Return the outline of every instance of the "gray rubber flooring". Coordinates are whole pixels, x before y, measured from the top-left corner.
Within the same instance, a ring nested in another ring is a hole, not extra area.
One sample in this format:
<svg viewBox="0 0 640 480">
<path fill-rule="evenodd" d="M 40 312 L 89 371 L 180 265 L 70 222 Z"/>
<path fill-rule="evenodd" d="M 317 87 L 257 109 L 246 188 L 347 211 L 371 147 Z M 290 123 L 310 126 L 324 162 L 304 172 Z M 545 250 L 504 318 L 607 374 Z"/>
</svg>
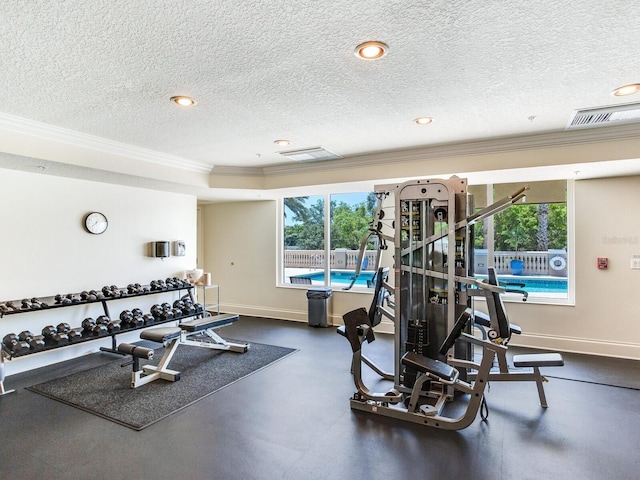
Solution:
<svg viewBox="0 0 640 480">
<path fill-rule="evenodd" d="M 640 470 L 640 458 L 635 449 L 640 428 L 640 362 L 566 354 L 566 367 L 545 370 L 552 377 L 545 387 L 550 408 L 540 408 L 535 383 L 493 382 L 486 396 L 489 408 L 488 422 L 478 419 L 468 428 L 458 432 L 443 431 L 350 410 L 349 399 L 355 390 L 349 370 L 351 351 L 348 343 L 331 328 L 317 329 L 298 323 L 246 317 L 220 332 L 223 336 L 300 349 L 296 353 L 139 432 L 23 389 L 24 387 L 113 360 L 112 354 L 100 353 L 7 378 L 6 386 L 18 391 L 0 398 L 0 466 L 2 478 L 93 479 L 133 478 L 138 479 L 368 479 L 636 479 Z M 385 368 L 392 369 L 392 337 L 380 335 L 376 341 L 364 347 L 368 356 Z M 367 375 L 372 389 L 384 391 L 387 386 L 373 375 Z"/>
</svg>

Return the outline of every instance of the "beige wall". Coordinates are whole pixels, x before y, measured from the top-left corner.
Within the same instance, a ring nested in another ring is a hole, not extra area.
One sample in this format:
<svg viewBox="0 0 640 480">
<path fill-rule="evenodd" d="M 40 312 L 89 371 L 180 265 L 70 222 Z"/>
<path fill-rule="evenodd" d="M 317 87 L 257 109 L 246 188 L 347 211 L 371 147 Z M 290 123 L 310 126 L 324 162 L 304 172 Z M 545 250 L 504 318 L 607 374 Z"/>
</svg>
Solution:
<svg viewBox="0 0 640 480">
<path fill-rule="evenodd" d="M 513 339 L 512 343 L 544 348 L 640 359 L 640 330 L 637 326 L 635 297 L 640 278 L 640 271 L 629 269 L 631 254 L 640 254 L 640 201 L 640 177 L 575 181 L 576 283 L 575 306 L 508 303 L 507 307 L 512 321 L 520 325 L 526 333 Z M 276 243 L 279 217 L 276 201 L 206 205 L 203 209 L 204 236 L 205 240 L 204 269 L 212 272 L 214 281 L 220 284 L 223 310 L 245 314 L 301 321 L 306 321 L 307 307 L 305 289 L 276 287 Z M 334 291 L 331 308 L 333 324 L 339 324 L 343 313 L 357 307 L 368 306 L 371 297 L 367 294 Z M 609 257 L 610 269 L 603 271 L 596 268 L 597 256 Z"/>
<path fill-rule="evenodd" d="M 151 280 L 183 275 L 185 270 L 196 267 L 196 197 L 191 196 L 8 170 L 0 169 L 1 188 L 0 193 L 0 224 L 2 231 L 0 258 L 2 273 L 0 277 L 0 302 L 80 292 L 84 290 L 99 289 L 106 285 L 125 287 L 130 283 L 148 284 Z M 39 334 L 44 326 L 66 322 L 76 328 L 87 315 L 95 318 L 103 313 L 100 303 L 6 316 L 0 319 L 0 338 L 10 332 L 18 333 L 24 329 Z M 6 364 L 7 375 L 85 354 L 111 344 L 105 339 L 18 358 Z M 186 240 L 187 256 L 173 257 L 162 260 L 148 256 L 148 243 L 157 240 Z M 122 310 L 139 307 L 146 311 L 154 302 L 170 300 L 174 297 L 151 296 L 108 302 L 111 315 L 117 317 Z M 103 235 L 90 235 L 83 230 L 83 218 L 89 211 L 102 211 L 110 221 L 108 229 Z M 138 333 L 119 336 L 118 341 L 137 340 Z"/>
</svg>

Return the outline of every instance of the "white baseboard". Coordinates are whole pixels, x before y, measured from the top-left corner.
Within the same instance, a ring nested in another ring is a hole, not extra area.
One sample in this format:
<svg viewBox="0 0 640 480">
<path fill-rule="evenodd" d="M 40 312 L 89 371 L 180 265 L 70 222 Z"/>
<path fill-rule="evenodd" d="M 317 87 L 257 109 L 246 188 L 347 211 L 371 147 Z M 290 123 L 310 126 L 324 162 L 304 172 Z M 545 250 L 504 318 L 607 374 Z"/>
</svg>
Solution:
<svg viewBox="0 0 640 480">
<path fill-rule="evenodd" d="M 640 360 L 640 344 L 636 344 L 593 339 L 560 337 L 550 335 L 521 333 L 521 335 L 514 335 L 511 340 L 510 345 L 532 348 L 601 356 Z M 245 305 L 223 305 L 222 310 L 224 312 L 302 322 L 308 322 L 307 311 L 279 309 L 268 309 Z M 374 329 L 376 333 L 394 334 L 394 323 L 384 318 L 380 324 Z M 343 325 L 342 317 L 338 315 L 329 315 L 329 325 Z"/>
<path fill-rule="evenodd" d="M 604 340 L 577 338 L 558 337 L 554 336 L 528 334 L 524 333 L 522 334 L 513 336 L 509 345 L 526 347 L 540 349 L 574 353 L 640 360 L 640 345 L 622 342 L 613 342 Z"/>
</svg>

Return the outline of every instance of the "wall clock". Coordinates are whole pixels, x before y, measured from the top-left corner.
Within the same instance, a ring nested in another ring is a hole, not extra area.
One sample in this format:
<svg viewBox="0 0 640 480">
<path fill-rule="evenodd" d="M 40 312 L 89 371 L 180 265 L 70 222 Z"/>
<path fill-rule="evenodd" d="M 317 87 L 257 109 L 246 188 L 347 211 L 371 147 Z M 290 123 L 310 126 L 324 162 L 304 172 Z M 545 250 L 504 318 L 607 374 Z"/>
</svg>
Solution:
<svg viewBox="0 0 640 480">
<path fill-rule="evenodd" d="M 104 233 L 107 229 L 108 225 L 108 221 L 105 215 L 99 212 L 92 212 L 87 214 L 84 221 L 84 224 L 87 231 L 92 234 L 100 234 Z"/>
</svg>

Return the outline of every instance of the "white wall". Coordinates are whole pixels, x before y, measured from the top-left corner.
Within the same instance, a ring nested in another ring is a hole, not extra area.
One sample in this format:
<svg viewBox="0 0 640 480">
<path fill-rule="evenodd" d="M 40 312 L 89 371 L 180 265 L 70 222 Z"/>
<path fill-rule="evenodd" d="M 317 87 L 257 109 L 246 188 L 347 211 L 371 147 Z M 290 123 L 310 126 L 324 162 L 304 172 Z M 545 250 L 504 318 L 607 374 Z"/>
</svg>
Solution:
<svg viewBox="0 0 640 480">
<path fill-rule="evenodd" d="M 196 267 L 196 198 L 192 196 L 30 173 L 0 169 L 0 227 L 2 231 L 0 254 L 0 302 L 27 298 L 79 292 L 92 289 L 100 290 L 105 284 L 125 287 L 130 283 L 148 284 L 151 280 L 183 275 L 185 270 Z M 88 305 L 7 316 L 0 319 L 0 336 L 25 330 L 38 334 L 44 326 L 65 322 L 78 327 L 84 317 L 102 315 L 102 306 L 98 303 Z M 6 364 L 6 372 L 10 374 L 84 354 L 110 344 L 109 338 L 17 358 Z M 187 256 L 162 259 L 148 257 L 148 243 L 160 240 L 186 240 Z M 168 300 L 173 302 L 173 297 L 155 295 L 108 303 L 111 315 L 117 317 L 124 308 L 139 307 L 146 311 L 155 302 Z M 109 220 L 109 229 L 102 235 L 87 234 L 83 227 L 83 218 L 89 211 L 101 211 Z M 139 334 L 132 333 L 127 336 L 134 341 Z M 127 335 L 123 335 L 118 341 L 126 341 Z"/>
<path fill-rule="evenodd" d="M 635 297 L 640 280 L 640 270 L 629 269 L 631 255 L 640 253 L 640 176 L 580 181 L 575 183 L 576 281 L 575 306 L 508 303 L 507 307 L 511 320 L 521 326 L 525 333 L 513 339 L 511 344 L 612 356 L 640 359 L 640 333 L 636 312 Z M 204 236 L 206 240 L 204 259 L 205 270 L 211 271 L 215 282 L 220 284 L 222 309 L 230 312 L 300 321 L 306 321 L 307 307 L 305 289 L 281 288 L 276 287 L 276 241 L 278 224 L 276 202 L 242 202 L 203 206 Z M 341 315 L 349 310 L 370 304 L 371 295 L 341 292 L 335 290 L 330 311 L 334 324 L 341 324 Z M 596 260 L 599 256 L 610 257 L 610 269 L 605 271 L 596 269 Z"/>
</svg>

